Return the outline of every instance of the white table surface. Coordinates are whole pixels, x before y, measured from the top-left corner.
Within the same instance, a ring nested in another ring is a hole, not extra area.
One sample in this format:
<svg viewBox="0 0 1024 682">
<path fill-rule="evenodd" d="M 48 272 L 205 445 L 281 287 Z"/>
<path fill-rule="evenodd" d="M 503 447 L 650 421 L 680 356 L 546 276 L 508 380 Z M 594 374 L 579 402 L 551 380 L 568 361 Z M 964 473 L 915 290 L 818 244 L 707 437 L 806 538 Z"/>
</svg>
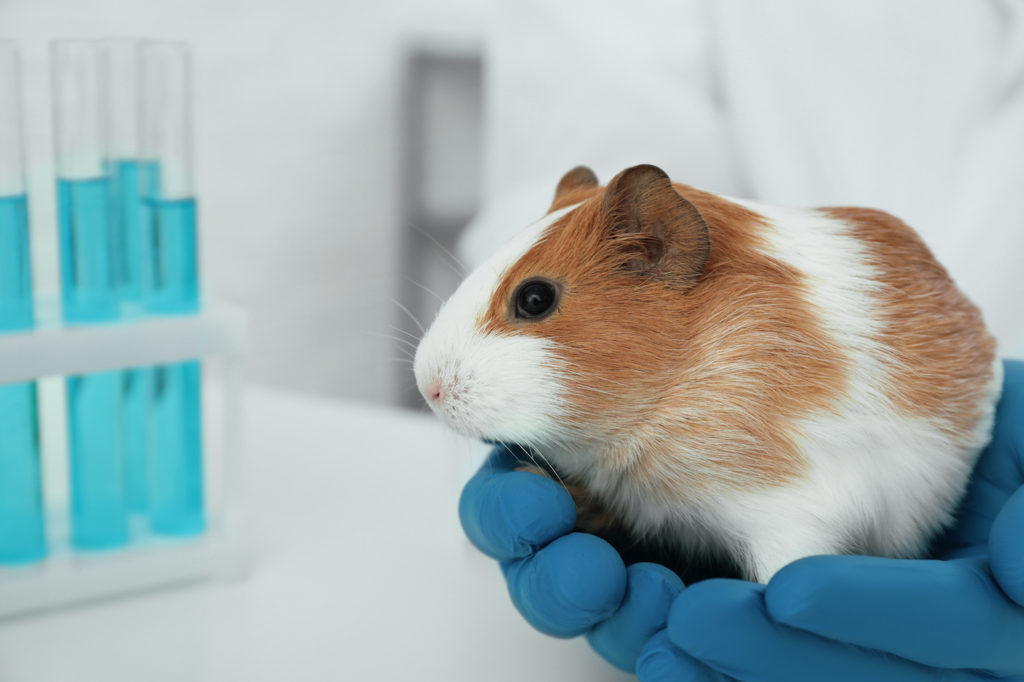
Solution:
<svg viewBox="0 0 1024 682">
<path fill-rule="evenodd" d="M 581 640 L 556 640 L 533 631 L 513 608 L 496 564 L 478 553 L 463 537 L 456 514 L 457 495 L 466 471 L 483 447 L 454 437 L 433 417 L 254 387 L 246 392 L 245 488 L 251 550 L 248 576 L 234 581 L 212 581 L 0 622 L 0 682 L 147 682 L 361 680 L 614 682 L 636 678 L 614 671 Z"/>
</svg>

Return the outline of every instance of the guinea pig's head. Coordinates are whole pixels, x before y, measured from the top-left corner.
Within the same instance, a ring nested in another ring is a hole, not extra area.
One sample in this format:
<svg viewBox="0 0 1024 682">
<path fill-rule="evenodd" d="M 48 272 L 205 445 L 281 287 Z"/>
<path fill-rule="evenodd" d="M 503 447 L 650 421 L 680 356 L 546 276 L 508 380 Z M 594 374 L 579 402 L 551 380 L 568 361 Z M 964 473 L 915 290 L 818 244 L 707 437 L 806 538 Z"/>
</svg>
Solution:
<svg viewBox="0 0 1024 682">
<path fill-rule="evenodd" d="M 534 446 L 583 436 L 606 438 L 635 427 L 644 410 L 671 388 L 673 355 L 678 351 L 677 308 L 698 281 L 710 251 L 707 225 L 698 210 L 675 190 L 666 174 L 655 166 L 641 165 L 622 171 L 603 189 L 590 169 L 578 166 L 561 179 L 549 214 L 523 231 L 469 275 L 442 308 L 417 349 L 414 366 L 417 385 L 430 407 L 456 430 L 467 435 Z"/>
</svg>

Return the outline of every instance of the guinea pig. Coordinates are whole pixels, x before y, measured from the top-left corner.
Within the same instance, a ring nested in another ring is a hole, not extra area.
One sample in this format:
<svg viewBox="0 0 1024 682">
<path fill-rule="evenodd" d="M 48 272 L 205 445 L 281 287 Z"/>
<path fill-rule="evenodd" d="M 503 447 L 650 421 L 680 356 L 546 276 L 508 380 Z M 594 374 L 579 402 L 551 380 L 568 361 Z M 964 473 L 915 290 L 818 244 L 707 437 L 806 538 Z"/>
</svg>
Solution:
<svg viewBox="0 0 1024 682">
<path fill-rule="evenodd" d="M 562 177 L 548 214 L 519 234 L 468 276 L 442 308 L 418 346 L 413 364 L 417 385 L 430 407 L 457 431 L 470 436 L 523 445 L 569 485 L 581 510 L 577 527 L 594 532 L 615 526 L 637 543 L 652 543 L 678 556 L 728 559 L 746 579 L 765 582 L 782 566 L 808 555 L 852 553 L 894 557 L 921 557 L 937 533 L 950 524 L 980 450 L 988 442 L 1003 375 L 994 344 L 978 310 L 959 290 L 913 229 L 884 211 L 860 208 L 792 209 L 728 198 L 673 182 L 657 166 L 641 165 L 624 170 L 602 188 L 591 170 L 579 166 Z"/>
</svg>

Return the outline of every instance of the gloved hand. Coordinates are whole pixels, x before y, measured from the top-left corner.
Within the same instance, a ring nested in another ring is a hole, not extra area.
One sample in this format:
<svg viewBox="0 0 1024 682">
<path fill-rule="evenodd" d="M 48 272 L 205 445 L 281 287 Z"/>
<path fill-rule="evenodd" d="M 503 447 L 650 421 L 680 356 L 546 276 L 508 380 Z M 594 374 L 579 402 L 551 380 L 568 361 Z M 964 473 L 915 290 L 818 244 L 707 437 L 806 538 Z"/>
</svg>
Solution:
<svg viewBox="0 0 1024 682">
<path fill-rule="evenodd" d="M 608 660 L 626 671 L 633 671 L 637 655 L 650 637 L 664 627 L 671 602 L 682 591 L 682 582 L 671 570 L 654 563 L 634 564 L 627 570 L 618 552 L 611 545 L 594 535 L 573 532 L 576 514 L 575 503 L 563 487 L 549 478 L 513 468 L 531 460 L 520 448 L 499 446 L 466 486 L 459 502 L 460 517 L 467 535 L 479 549 L 500 562 L 515 606 L 534 627 L 552 636 L 569 637 L 586 634 L 592 645 Z"/>
<path fill-rule="evenodd" d="M 785 567 L 765 586 L 734 580 L 707 580 L 684 590 L 669 571 L 653 564 L 636 564 L 626 571 L 611 546 L 592 536 L 571 532 L 574 516 L 571 499 L 556 483 L 534 474 L 513 472 L 511 455 L 499 451 L 466 487 L 459 511 L 470 540 L 502 563 L 514 603 L 532 624 L 551 635 L 570 636 L 586 632 L 596 651 L 626 671 L 636 666 L 641 680 L 937 680 L 1024 679 L 1024 484 L 1024 362 L 1007 362 L 1003 396 L 998 407 L 994 437 L 978 462 L 955 526 L 940 542 L 933 560 L 912 561 L 842 556 L 810 557 Z M 667 614 L 668 628 L 660 628 Z"/>
</svg>

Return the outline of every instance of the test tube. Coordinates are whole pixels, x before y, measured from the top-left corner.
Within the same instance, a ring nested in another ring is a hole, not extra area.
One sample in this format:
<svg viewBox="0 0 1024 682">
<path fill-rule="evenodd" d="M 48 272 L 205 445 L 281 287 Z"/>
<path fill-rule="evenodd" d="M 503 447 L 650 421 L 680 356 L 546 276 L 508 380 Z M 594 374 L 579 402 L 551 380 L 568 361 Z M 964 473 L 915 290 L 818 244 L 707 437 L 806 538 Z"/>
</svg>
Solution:
<svg viewBox="0 0 1024 682">
<path fill-rule="evenodd" d="M 31 272 L 28 251 L 28 228 L 27 197 L 23 169 L 19 54 L 15 42 L 0 41 L 0 231 L 3 247 L 0 247 L 0 329 L 9 330 L 30 329 L 34 324 L 31 284 Z"/>
<path fill-rule="evenodd" d="M 0 333 L 31 329 L 34 325 L 30 263 L 27 200 L 23 169 L 20 86 L 20 64 L 16 44 L 0 41 Z M 46 556 L 46 547 L 40 473 L 37 398 L 35 381 L 0 385 L 0 564 L 16 564 L 36 561 Z"/>
<path fill-rule="evenodd" d="M 119 304 L 109 205 L 110 185 L 103 160 L 103 108 L 101 94 L 101 65 L 99 48 L 94 42 L 75 40 L 53 42 L 52 56 L 55 117 L 55 138 L 62 280 L 63 317 L 67 323 L 91 323 L 117 320 Z"/>
<path fill-rule="evenodd" d="M 97 43 L 75 40 L 52 43 L 52 58 L 59 231 L 61 256 L 63 319 L 70 324 L 109 322 L 119 317 L 118 278 L 110 209 L 111 188 L 102 153 L 104 143 L 101 52 Z M 123 545 L 127 539 L 125 486 L 120 427 L 121 421 L 120 398 L 122 379 L 120 370 L 67 377 L 67 392 L 69 435 L 72 545 L 79 549 L 105 549 Z"/>
<path fill-rule="evenodd" d="M 155 164 L 141 160 L 140 131 L 142 85 L 141 42 L 135 39 L 107 39 L 101 43 L 101 85 L 104 126 L 104 167 L 109 178 L 111 239 L 120 316 L 124 319 L 136 318 L 143 313 L 143 270 L 142 229 L 144 217 L 143 200 L 155 190 Z M 146 513 L 148 502 L 148 408 L 150 368 L 132 368 L 121 371 L 121 430 L 127 505 L 131 513 Z"/>
<path fill-rule="evenodd" d="M 181 315 L 194 314 L 199 310 L 196 209 L 192 168 L 191 111 L 191 67 L 188 47 L 178 43 L 153 42 L 143 45 L 143 98 L 142 143 L 144 157 L 156 164 L 154 190 L 146 205 L 149 212 L 144 241 L 148 267 L 144 267 L 146 311 L 155 314 Z M 201 366 L 197 360 L 154 368 L 151 384 L 152 444 L 150 467 L 150 528 L 156 533 L 171 535 L 193 535 L 205 529 L 201 433 Z"/>
</svg>

